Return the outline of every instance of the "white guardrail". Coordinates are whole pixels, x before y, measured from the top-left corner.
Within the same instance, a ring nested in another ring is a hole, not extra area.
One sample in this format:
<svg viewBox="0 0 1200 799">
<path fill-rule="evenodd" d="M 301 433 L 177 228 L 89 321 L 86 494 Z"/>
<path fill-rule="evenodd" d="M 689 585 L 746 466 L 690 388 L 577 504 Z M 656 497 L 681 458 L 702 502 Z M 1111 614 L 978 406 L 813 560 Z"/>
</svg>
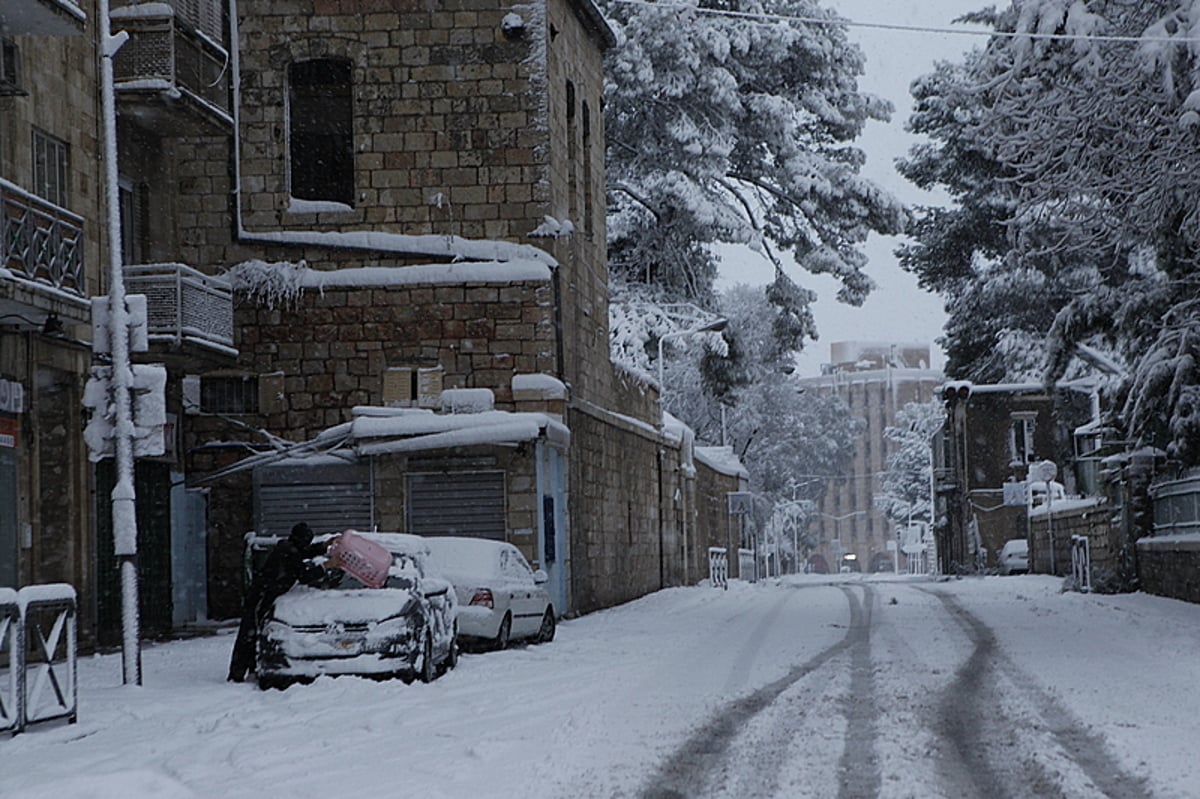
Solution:
<svg viewBox="0 0 1200 799">
<path fill-rule="evenodd" d="M 29 724 L 65 718 L 72 724 L 77 720 L 77 603 L 75 589 L 67 584 L 29 585 L 19 590 L 0 588 L 0 733 L 21 733 Z"/>
<path fill-rule="evenodd" d="M 757 568 L 755 555 L 753 550 L 749 549 L 738 549 L 739 567 L 739 579 L 749 582 L 756 582 L 758 578 Z"/>
<path fill-rule="evenodd" d="M 726 547 L 710 547 L 708 551 L 709 565 L 709 577 L 711 586 L 724 589 L 728 589 L 728 559 Z"/>
</svg>

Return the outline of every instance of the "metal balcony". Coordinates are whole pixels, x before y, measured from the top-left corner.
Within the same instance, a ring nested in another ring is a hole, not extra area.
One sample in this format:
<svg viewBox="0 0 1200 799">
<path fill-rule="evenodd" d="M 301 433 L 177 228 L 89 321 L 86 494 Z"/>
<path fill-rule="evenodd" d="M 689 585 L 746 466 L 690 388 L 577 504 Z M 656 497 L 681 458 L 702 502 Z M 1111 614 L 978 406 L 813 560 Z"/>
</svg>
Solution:
<svg viewBox="0 0 1200 799">
<path fill-rule="evenodd" d="M 114 8 L 110 14 L 112 31 L 125 30 L 130 38 L 113 58 L 114 79 L 121 115 L 163 135 L 188 135 L 196 133 L 198 123 L 209 133 L 229 132 L 233 126 L 230 114 L 228 51 L 224 46 L 219 15 L 214 26 L 209 14 L 199 16 L 182 0 L 176 0 L 175 4 L 157 3 Z"/>
<path fill-rule="evenodd" d="M 233 294 L 228 279 L 206 275 L 195 269 L 181 264 L 162 264 L 127 266 L 124 270 L 126 289 L 130 294 L 143 294 L 147 296 L 148 335 L 150 342 L 164 344 L 175 350 L 197 347 L 219 355 L 236 356 L 233 337 Z"/>
<path fill-rule="evenodd" d="M 39 36 L 80 35 L 85 31 L 86 15 L 75 0 L 3 0 L 0 4 L 0 29 L 8 35 L 30 35 Z"/>
<path fill-rule="evenodd" d="M 10 182 L 0 179 L 0 267 L 8 270 L 16 277 L 82 297 L 86 297 L 84 258 L 84 218 L 23 190 Z"/>
</svg>

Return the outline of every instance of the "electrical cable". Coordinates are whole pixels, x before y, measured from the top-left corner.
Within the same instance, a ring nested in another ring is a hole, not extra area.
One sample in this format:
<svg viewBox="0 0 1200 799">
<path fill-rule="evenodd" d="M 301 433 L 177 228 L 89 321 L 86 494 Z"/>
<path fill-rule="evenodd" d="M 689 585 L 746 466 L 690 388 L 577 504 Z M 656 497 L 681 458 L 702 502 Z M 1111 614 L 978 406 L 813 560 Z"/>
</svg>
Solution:
<svg viewBox="0 0 1200 799">
<path fill-rule="evenodd" d="M 1042 41 L 1063 41 L 1070 42 L 1087 41 L 1121 43 L 1200 43 L 1200 37 L 1190 36 L 1136 36 L 1122 35 L 1046 33 L 985 30 L 975 30 L 859 21 L 838 17 L 821 17 L 760 12 L 744 12 L 703 8 L 688 3 L 666 2 L 654 2 L 650 0 L 610 0 L 616 4 L 675 9 L 700 14 L 766 22 L 799 22 L 816 25 L 831 25 L 913 33 L 922 33 L 1013 38 L 1025 38 Z"/>
</svg>

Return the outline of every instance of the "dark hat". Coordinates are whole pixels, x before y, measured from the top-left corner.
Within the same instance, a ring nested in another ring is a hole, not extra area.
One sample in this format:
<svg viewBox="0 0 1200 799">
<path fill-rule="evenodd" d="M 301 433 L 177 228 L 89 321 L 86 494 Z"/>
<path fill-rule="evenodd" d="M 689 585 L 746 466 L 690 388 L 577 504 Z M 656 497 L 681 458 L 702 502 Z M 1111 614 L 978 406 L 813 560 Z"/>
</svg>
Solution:
<svg viewBox="0 0 1200 799">
<path fill-rule="evenodd" d="M 311 528 L 306 523 L 302 522 L 293 526 L 289 537 L 293 541 L 307 545 L 312 541 L 314 534 Z"/>
</svg>

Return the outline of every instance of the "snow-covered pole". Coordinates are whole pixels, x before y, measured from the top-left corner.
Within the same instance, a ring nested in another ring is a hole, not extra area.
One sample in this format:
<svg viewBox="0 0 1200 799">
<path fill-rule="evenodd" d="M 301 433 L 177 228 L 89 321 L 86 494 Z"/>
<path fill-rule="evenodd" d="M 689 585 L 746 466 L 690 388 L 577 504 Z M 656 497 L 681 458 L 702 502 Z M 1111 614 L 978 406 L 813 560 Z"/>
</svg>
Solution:
<svg viewBox="0 0 1200 799">
<path fill-rule="evenodd" d="M 111 497 L 114 552 L 119 564 L 121 583 L 122 651 L 123 683 L 141 685 L 140 636 L 138 601 L 136 493 L 134 479 L 133 437 L 134 433 L 130 392 L 133 380 L 129 349 L 129 319 L 123 274 L 115 100 L 112 58 L 129 36 L 122 30 L 116 37 L 111 34 L 109 0 L 98 0 L 97 10 L 101 52 L 101 98 L 103 122 L 105 187 L 111 275 L 108 306 L 112 368 L 110 384 L 115 413 L 114 439 L 116 478 Z"/>
</svg>

